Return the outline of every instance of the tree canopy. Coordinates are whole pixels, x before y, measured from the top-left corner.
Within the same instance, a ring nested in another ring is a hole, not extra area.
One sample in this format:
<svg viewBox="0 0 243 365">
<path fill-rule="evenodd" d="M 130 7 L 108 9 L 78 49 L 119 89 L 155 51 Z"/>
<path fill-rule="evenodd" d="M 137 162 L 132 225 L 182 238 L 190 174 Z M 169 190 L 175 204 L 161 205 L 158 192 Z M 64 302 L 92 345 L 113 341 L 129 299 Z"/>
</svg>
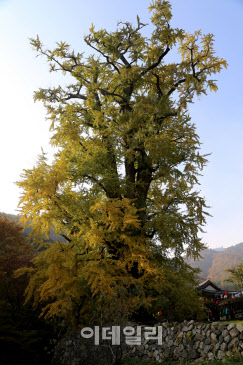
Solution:
<svg viewBox="0 0 243 365">
<path fill-rule="evenodd" d="M 216 56 L 213 47 L 214 39 L 212 34 L 203 35 L 201 31 L 190 34 L 181 29 L 171 27 L 170 23 L 172 17 L 170 1 L 157 0 L 152 2 L 149 8 L 153 30 L 149 38 L 142 35 L 145 25 L 138 16 L 136 25 L 121 21 L 113 33 L 104 29 L 96 30 L 92 24 L 89 34 L 83 38 L 93 54 L 75 53 L 66 42 L 59 42 L 54 50 L 45 49 L 38 36 L 30 42 L 39 55 L 43 55 L 49 64 L 51 72 L 60 72 L 67 76 L 68 85 L 42 89 L 35 93 L 34 99 L 44 102 L 51 125 L 51 145 L 56 148 L 55 159 L 50 163 L 42 153 L 33 169 L 25 170 L 18 185 L 24 190 L 20 203 L 23 220 L 30 221 L 34 229 L 33 233 L 48 234 L 51 226 L 66 239 L 66 243 L 56 242 L 35 259 L 36 269 L 29 284 L 29 296 L 35 295 L 35 300 L 45 302 L 47 315 L 72 312 L 74 306 L 82 314 L 90 304 L 90 294 L 96 301 L 97 308 L 102 308 L 108 299 L 116 312 L 128 312 L 151 304 L 150 291 L 160 292 L 168 267 L 173 268 L 174 276 L 191 269 L 183 262 L 183 255 L 197 257 L 204 246 L 197 234 L 206 222 L 206 203 L 197 190 L 198 177 L 206 162 L 206 156 L 200 155 L 200 141 L 188 112 L 188 103 L 192 102 L 194 97 L 206 93 L 207 89 L 217 91 L 217 86 L 213 76 L 227 66 L 226 60 Z M 181 57 L 180 62 L 166 62 L 167 56 L 175 48 Z"/>
<path fill-rule="evenodd" d="M 45 364 L 49 363 L 49 357 L 44 348 L 50 346 L 50 341 L 55 335 L 54 330 L 42 320 L 38 319 L 40 311 L 34 311 L 30 303 L 24 305 L 25 299 L 24 294 L 29 281 L 26 275 L 16 278 L 15 271 L 20 270 L 24 267 L 29 267 L 29 270 L 33 266 L 31 262 L 35 255 L 33 247 L 27 241 L 24 235 L 23 228 L 19 225 L 17 220 L 12 219 L 17 217 L 0 213 L 0 332 L 1 344 L 0 363 L 33 365 L 36 364 Z"/>
<path fill-rule="evenodd" d="M 9 221 L 5 216 L 0 216 L 0 276 L 1 280 L 0 289 L 1 297 L 3 301 L 7 301 L 11 303 L 16 311 L 16 303 L 18 303 L 27 285 L 26 278 L 13 279 L 14 271 L 22 267 L 31 265 L 30 261 L 34 256 L 34 252 L 33 248 L 26 240 L 23 234 L 23 228 L 18 225 L 15 221 Z"/>
<path fill-rule="evenodd" d="M 227 269 L 226 272 L 230 274 L 228 278 L 225 281 L 232 283 L 236 286 L 238 290 L 243 291 L 243 263 L 238 264 L 240 265 L 235 266 L 230 269 Z"/>
</svg>

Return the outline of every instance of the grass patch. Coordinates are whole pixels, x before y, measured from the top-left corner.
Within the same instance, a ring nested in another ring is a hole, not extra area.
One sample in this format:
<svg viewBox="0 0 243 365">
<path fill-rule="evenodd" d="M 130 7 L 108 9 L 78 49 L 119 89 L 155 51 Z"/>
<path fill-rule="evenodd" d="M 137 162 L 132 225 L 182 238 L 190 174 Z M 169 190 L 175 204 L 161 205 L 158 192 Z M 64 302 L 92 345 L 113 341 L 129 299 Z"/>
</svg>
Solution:
<svg viewBox="0 0 243 365">
<path fill-rule="evenodd" d="M 168 361 L 159 362 L 151 360 L 147 360 L 133 359 L 125 359 L 127 360 L 123 360 L 121 364 L 124 365 L 162 365 L 168 364 L 169 365 L 173 365 L 173 363 L 167 360 Z"/>
<path fill-rule="evenodd" d="M 239 364 L 243 364 L 243 359 L 237 358 L 228 358 L 223 361 L 219 360 L 207 361 L 197 364 L 199 365 L 228 365 Z"/>
<path fill-rule="evenodd" d="M 178 363 L 173 362 L 169 360 L 164 360 L 163 362 L 159 362 L 150 360 L 132 359 L 124 359 L 121 364 L 124 365 L 178 365 Z M 228 365 L 239 364 L 243 364 L 243 359 L 235 358 L 229 358 L 223 361 L 219 360 L 207 361 L 199 363 L 196 364 L 198 365 Z M 190 362 L 184 361 L 179 364 L 184 365 L 189 364 L 193 364 L 193 362 Z"/>
</svg>

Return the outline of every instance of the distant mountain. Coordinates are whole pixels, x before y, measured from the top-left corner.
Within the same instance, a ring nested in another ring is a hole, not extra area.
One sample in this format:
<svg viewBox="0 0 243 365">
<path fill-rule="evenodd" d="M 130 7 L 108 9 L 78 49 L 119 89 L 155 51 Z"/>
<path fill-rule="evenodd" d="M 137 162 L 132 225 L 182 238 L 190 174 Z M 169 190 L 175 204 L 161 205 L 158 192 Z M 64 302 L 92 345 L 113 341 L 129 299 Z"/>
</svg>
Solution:
<svg viewBox="0 0 243 365">
<path fill-rule="evenodd" d="M 222 247 L 215 248 L 212 250 L 219 252 L 221 252 L 225 250 L 225 248 L 221 246 Z"/>
<path fill-rule="evenodd" d="M 225 252 L 232 252 L 239 253 L 243 253 L 243 242 L 242 242 L 238 244 L 225 249 Z"/>
<path fill-rule="evenodd" d="M 229 283 L 225 282 L 225 280 L 229 275 L 225 270 L 229 269 L 243 262 L 243 242 L 238 244 L 230 247 L 223 250 L 215 249 L 207 249 L 202 251 L 200 259 L 196 261 L 192 259 L 186 260 L 190 265 L 195 268 L 200 268 L 201 272 L 198 276 L 198 281 L 200 282 L 208 278 L 212 281 L 218 286 L 224 289 L 233 290 L 237 288 Z"/>
</svg>

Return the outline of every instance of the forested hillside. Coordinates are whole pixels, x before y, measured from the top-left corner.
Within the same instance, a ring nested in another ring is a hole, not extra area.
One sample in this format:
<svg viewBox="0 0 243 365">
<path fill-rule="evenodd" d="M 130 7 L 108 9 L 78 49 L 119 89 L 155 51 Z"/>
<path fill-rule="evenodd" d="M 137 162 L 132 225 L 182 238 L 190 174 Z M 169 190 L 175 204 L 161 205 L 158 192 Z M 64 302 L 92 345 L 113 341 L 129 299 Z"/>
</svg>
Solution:
<svg viewBox="0 0 243 365">
<path fill-rule="evenodd" d="M 200 282 L 207 278 L 209 278 L 219 286 L 226 289 L 235 289 L 233 285 L 224 281 L 229 275 L 225 270 L 229 269 L 243 262 L 243 242 L 233 246 L 221 251 L 211 249 L 207 249 L 201 253 L 202 258 L 197 261 L 192 260 L 188 260 L 188 263 L 193 267 L 197 267 L 201 269 L 201 273 L 198 277 L 198 281 Z"/>
<path fill-rule="evenodd" d="M 54 242 L 58 240 L 62 242 L 65 242 L 65 239 L 59 235 L 58 237 L 56 234 L 55 234 L 53 229 L 51 229 L 50 232 L 50 236 L 47 240 L 45 236 L 43 241 Z M 11 221 L 13 220 L 19 222 L 20 218 L 20 216 L 18 215 L 9 214 L 2 212 L 0 212 L 0 216 L 5 217 L 9 220 Z M 25 236 L 27 239 L 31 231 L 31 227 L 28 227 L 23 230 L 24 237 Z M 31 239 L 30 243 L 32 241 Z"/>
</svg>

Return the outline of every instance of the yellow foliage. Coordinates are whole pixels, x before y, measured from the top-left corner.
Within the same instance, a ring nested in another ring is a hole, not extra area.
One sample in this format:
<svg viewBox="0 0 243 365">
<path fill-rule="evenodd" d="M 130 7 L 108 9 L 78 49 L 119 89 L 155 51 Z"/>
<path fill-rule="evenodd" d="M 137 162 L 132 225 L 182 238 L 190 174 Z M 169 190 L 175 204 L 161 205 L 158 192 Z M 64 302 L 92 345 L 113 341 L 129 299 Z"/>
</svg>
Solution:
<svg viewBox="0 0 243 365">
<path fill-rule="evenodd" d="M 142 307 L 151 307 L 152 299 L 159 296 L 166 275 L 173 276 L 173 270 L 168 270 L 173 257 L 179 264 L 173 269 L 182 273 L 182 255 L 197 257 L 204 246 L 197 234 L 206 222 L 205 201 L 197 192 L 198 176 L 208 160 L 200 152 L 200 142 L 194 126 L 189 117 L 187 106 L 196 95 L 217 90 L 217 83 L 212 77 L 227 66 L 227 61 L 215 56 L 213 34 L 204 35 L 200 30 L 191 34 L 170 25 L 172 14 L 170 1 L 153 0 L 149 9 L 152 13 L 151 20 L 154 27 L 150 37 L 145 37 L 142 30 L 145 26 L 138 17 L 136 27 L 129 22 L 119 23 L 116 31 L 96 30 L 92 24 L 89 35 L 84 38 L 87 45 L 96 53 L 84 59 L 81 53 L 70 52 L 69 44 L 59 42 L 54 50 L 45 50 L 38 37 L 30 42 L 40 54 L 44 55 L 49 63 L 51 72 L 60 70 L 74 80 L 69 86 L 41 89 L 35 93 L 35 100 L 43 101 L 50 119 L 52 135 L 51 144 L 58 150 L 50 164 L 43 152 L 33 169 L 25 170 L 18 185 L 23 190 L 20 204 L 23 222 L 30 223 L 33 230 L 32 235 L 49 235 L 51 227 L 66 240 L 65 244 L 58 242 L 51 244 L 34 259 L 35 271 L 31 273 L 27 299 L 34 296 L 35 304 L 44 303 L 44 312 L 46 316 L 75 314 L 75 318 L 87 319 L 90 313 L 95 313 L 93 302 L 100 312 L 113 316 L 130 313 Z M 173 48 L 177 49 L 182 61 L 165 63 L 166 57 Z"/>
</svg>

